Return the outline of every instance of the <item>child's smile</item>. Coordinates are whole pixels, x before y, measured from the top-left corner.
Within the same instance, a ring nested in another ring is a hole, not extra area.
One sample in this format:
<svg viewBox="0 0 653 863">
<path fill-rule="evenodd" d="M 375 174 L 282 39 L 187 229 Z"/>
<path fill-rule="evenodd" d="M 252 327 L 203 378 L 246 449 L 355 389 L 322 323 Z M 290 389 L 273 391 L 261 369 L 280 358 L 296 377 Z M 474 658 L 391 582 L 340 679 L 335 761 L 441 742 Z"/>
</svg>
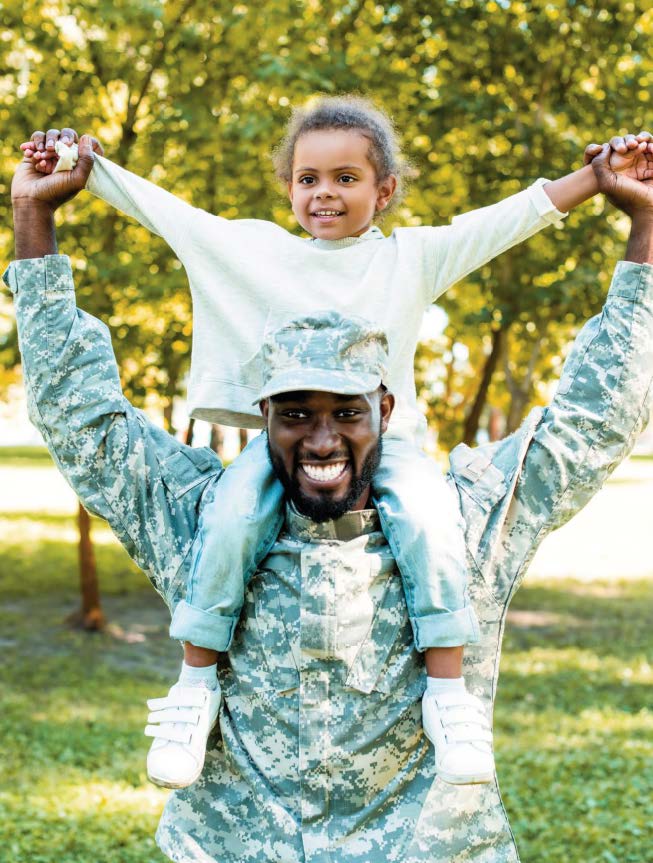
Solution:
<svg viewBox="0 0 653 863">
<path fill-rule="evenodd" d="M 292 179 L 287 186 L 294 214 L 303 228 L 314 237 L 333 240 L 351 236 L 360 236 L 370 227 L 377 212 L 384 209 L 392 196 L 396 183 L 392 175 L 379 183 L 375 168 L 369 158 L 370 140 L 358 130 L 313 130 L 300 136 L 295 147 Z"/>
</svg>

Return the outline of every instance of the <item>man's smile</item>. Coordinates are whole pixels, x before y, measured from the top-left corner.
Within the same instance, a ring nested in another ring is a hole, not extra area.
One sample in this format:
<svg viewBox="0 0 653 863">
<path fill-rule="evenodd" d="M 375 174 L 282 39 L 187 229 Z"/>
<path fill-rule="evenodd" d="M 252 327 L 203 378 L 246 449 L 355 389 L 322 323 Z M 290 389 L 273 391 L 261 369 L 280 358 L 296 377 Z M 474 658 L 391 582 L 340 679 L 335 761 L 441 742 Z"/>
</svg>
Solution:
<svg viewBox="0 0 653 863">
<path fill-rule="evenodd" d="M 345 459 L 325 464 L 304 462 L 300 463 L 300 468 L 312 483 L 319 484 L 320 489 L 330 489 L 336 487 L 344 477 L 349 467 L 349 462 Z"/>
</svg>

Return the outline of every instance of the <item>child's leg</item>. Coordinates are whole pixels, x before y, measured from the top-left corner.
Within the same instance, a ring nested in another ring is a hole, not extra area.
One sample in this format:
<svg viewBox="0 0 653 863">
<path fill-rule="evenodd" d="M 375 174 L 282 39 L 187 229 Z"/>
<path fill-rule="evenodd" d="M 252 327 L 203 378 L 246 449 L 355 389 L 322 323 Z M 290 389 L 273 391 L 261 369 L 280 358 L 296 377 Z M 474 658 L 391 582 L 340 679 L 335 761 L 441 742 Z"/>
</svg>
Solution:
<svg viewBox="0 0 653 863">
<path fill-rule="evenodd" d="M 373 492 L 383 529 L 395 557 L 401 574 L 416 647 L 420 652 L 435 647 L 444 648 L 457 647 L 478 641 L 479 633 L 477 618 L 467 598 L 466 551 L 462 519 L 455 496 L 447 484 L 437 463 L 426 455 L 412 442 L 397 438 L 384 438 L 382 460 L 373 481 Z"/>
<path fill-rule="evenodd" d="M 267 554 L 277 537 L 283 522 L 283 488 L 274 475 L 268 456 L 265 435 L 261 434 L 254 439 L 224 473 L 216 485 L 214 499 L 205 505 L 199 520 L 185 597 L 176 607 L 170 629 L 170 636 L 195 646 L 221 652 L 228 651 L 243 603 L 245 586 L 258 564 Z"/>
<path fill-rule="evenodd" d="M 400 570 L 417 650 L 424 651 L 428 680 L 422 706 L 424 730 L 434 745 L 437 771 L 441 779 L 454 784 L 489 782 L 494 774 L 490 726 L 482 701 L 467 693 L 462 675 L 463 644 L 478 641 L 479 629 L 476 616 L 467 598 L 466 573 L 466 554 L 462 520 L 454 494 L 448 487 L 436 463 L 407 441 L 390 438 L 384 441 L 382 462 L 374 480 L 374 494 L 382 525 Z"/>
<path fill-rule="evenodd" d="M 185 787 L 195 781 L 203 768 L 207 738 L 217 718 L 221 700 L 220 688 L 217 679 L 217 652 L 229 649 L 242 606 L 247 582 L 276 539 L 283 521 L 283 487 L 274 477 L 267 453 L 265 436 L 255 438 L 242 454 L 223 474 L 216 486 L 214 499 L 206 504 L 200 517 L 185 598 L 175 609 L 169 633 L 184 642 L 184 661 L 179 679 L 165 698 L 148 701 L 151 710 L 145 734 L 155 737 L 147 759 L 148 777 L 157 784 L 175 788 Z"/>
</svg>

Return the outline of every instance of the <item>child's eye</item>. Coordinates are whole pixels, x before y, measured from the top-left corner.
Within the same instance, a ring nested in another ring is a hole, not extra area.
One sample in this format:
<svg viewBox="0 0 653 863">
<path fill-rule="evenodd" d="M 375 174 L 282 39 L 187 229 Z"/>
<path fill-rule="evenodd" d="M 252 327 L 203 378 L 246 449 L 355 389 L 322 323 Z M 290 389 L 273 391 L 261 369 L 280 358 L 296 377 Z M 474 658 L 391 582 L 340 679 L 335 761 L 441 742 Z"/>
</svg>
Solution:
<svg viewBox="0 0 653 863">
<path fill-rule="evenodd" d="M 355 182 L 356 178 L 350 175 L 343 175 L 340 177 L 340 181 L 346 183 L 344 184 L 349 184 L 353 182 Z"/>
<path fill-rule="evenodd" d="M 305 176 L 300 178 L 298 182 L 301 184 L 310 185 L 314 180 L 315 179 L 311 176 Z"/>
</svg>

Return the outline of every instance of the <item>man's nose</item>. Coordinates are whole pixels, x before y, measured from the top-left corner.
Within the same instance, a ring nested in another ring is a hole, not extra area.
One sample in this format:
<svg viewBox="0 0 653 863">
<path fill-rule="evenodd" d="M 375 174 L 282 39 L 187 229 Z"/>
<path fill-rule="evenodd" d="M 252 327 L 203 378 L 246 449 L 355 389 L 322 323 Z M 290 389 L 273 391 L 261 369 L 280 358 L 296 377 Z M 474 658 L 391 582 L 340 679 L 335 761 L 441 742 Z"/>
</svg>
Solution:
<svg viewBox="0 0 653 863">
<path fill-rule="evenodd" d="M 334 450 L 338 449 L 340 442 L 340 437 L 329 420 L 316 420 L 316 421 L 304 439 L 303 444 L 308 454 L 320 458 L 327 458 Z"/>
</svg>

